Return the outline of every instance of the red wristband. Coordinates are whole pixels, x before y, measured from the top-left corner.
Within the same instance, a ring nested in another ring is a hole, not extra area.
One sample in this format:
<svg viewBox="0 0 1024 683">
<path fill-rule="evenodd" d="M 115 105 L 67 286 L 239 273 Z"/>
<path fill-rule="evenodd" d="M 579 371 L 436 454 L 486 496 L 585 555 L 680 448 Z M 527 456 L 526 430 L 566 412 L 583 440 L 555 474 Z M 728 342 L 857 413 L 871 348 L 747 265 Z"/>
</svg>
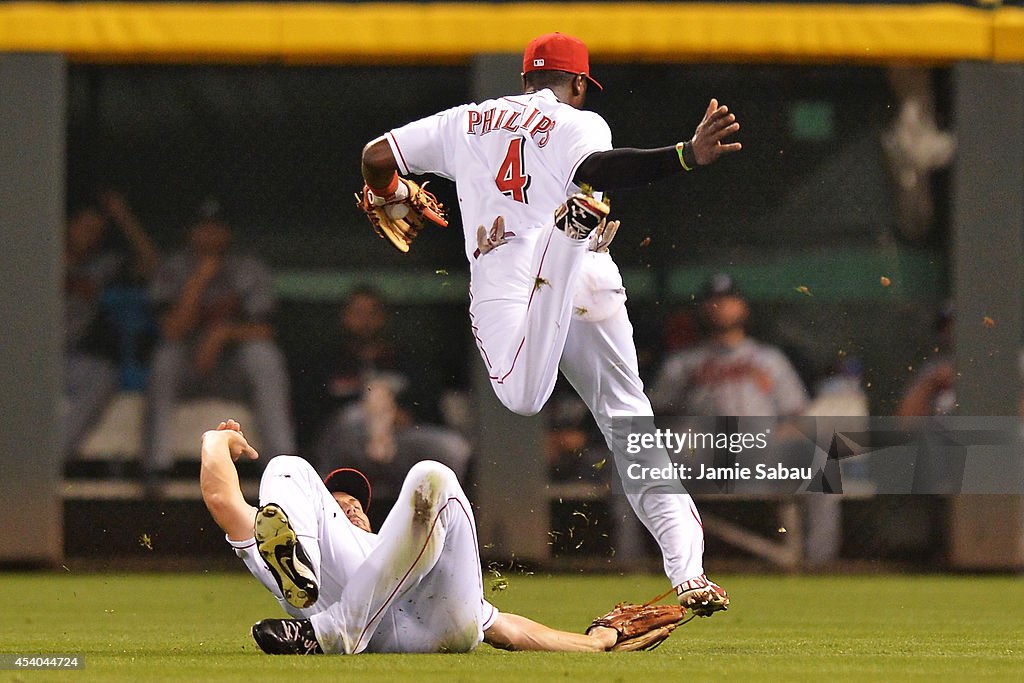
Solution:
<svg viewBox="0 0 1024 683">
<path fill-rule="evenodd" d="M 367 185 L 375 196 L 385 198 L 394 195 L 397 190 L 399 183 L 399 177 L 396 170 L 385 188 L 379 188 Z"/>
</svg>

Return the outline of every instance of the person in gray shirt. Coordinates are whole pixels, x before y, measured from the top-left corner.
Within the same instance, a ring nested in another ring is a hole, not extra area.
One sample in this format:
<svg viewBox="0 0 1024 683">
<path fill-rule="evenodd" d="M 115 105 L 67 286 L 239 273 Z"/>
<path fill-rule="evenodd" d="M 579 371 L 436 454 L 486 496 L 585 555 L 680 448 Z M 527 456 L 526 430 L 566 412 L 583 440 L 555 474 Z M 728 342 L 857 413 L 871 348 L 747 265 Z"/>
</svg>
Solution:
<svg viewBox="0 0 1024 683">
<path fill-rule="evenodd" d="M 665 416 L 785 417 L 803 415 L 809 406 L 808 394 L 793 365 L 779 348 L 751 338 L 745 329 L 750 313 L 748 304 L 731 276 L 719 273 L 708 280 L 701 290 L 699 316 L 707 335 L 704 341 L 669 356 L 663 365 L 651 396 L 656 412 Z M 804 561 L 811 565 L 821 565 L 837 558 L 841 539 L 841 512 L 836 497 L 814 496 L 806 498 L 804 511 L 808 532 L 804 549 Z M 776 446 L 781 454 L 785 452 L 786 436 Z"/>
<path fill-rule="evenodd" d="M 161 478 L 173 465 L 170 432 L 175 404 L 182 394 L 222 393 L 224 387 L 233 387 L 236 397 L 248 399 L 270 453 L 295 453 L 294 433 L 289 400 L 289 385 L 285 359 L 274 340 L 270 317 L 277 305 L 270 270 L 261 259 L 232 249 L 232 232 L 217 203 L 207 202 L 190 230 L 188 247 L 165 260 L 152 283 L 149 296 L 158 316 L 161 335 L 152 359 L 149 388 L 143 471 L 152 480 Z"/>
<path fill-rule="evenodd" d="M 749 337 L 745 331 L 750 308 L 730 275 L 716 274 L 704 286 L 701 291 L 699 315 L 707 331 L 707 338 L 696 346 L 680 350 L 666 359 L 655 382 L 651 397 L 654 408 L 658 413 L 684 416 L 790 416 L 802 413 L 808 404 L 807 392 L 791 363 L 780 349 Z"/>
</svg>

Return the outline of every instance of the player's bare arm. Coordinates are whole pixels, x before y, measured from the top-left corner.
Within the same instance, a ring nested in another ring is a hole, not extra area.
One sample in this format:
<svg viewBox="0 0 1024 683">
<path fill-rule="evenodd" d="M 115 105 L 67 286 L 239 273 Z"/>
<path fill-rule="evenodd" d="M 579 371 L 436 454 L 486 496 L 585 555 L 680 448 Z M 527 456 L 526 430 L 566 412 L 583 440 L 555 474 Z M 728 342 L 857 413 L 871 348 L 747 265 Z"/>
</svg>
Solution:
<svg viewBox="0 0 1024 683">
<path fill-rule="evenodd" d="M 398 169 L 398 164 L 390 147 L 385 138 L 381 137 L 367 144 L 363 150 L 361 163 L 362 173 L 366 185 L 372 188 L 384 188 L 388 186 Z"/>
<path fill-rule="evenodd" d="M 716 99 L 712 99 L 702 119 L 690 140 L 675 145 L 652 149 L 619 148 L 591 154 L 579 167 L 573 181 L 578 185 L 587 184 L 599 190 L 612 190 L 640 186 L 675 174 L 711 164 L 722 156 L 740 151 L 743 146 L 738 142 L 728 142 L 728 138 L 740 129 L 740 124 L 726 106 L 720 106 Z"/>
<path fill-rule="evenodd" d="M 241 491 L 235 462 L 241 457 L 252 459 L 258 458 L 258 452 L 246 441 L 239 424 L 233 420 L 222 421 L 216 429 L 205 432 L 202 439 L 200 481 L 201 491 L 204 502 L 216 522 L 231 540 L 242 541 L 252 538 L 256 509 L 246 502 Z"/>
<path fill-rule="evenodd" d="M 556 630 L 517 614 L 501 612 L 497 617 L 491 627 L 484 632 L 484 641 L 496 648 L 514 651 L 587 652 L 599 652 L 608 650 L 616 644 L 617 634 L 614 629 L 601 627 L 591 629 L 589 635 Z"/>
</svg>

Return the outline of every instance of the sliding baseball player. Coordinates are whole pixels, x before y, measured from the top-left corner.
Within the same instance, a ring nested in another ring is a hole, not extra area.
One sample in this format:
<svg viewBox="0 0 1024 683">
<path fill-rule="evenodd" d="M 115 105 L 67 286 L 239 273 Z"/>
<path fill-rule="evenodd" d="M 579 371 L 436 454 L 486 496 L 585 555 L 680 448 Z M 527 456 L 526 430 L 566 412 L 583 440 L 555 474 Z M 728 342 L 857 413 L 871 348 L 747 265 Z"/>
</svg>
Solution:
<svg viewBox="0 0 1024 683">
<path fill-rule="evenodd" d="M 258 458 L 258 452 L 247 442 L 238 423 L 230 419 L 202 436 L 200 485 L 205 504 L 250 572 L 271 592 L 293 619 L 265 619 L 252 626 L 253 638 L 267 654 L 321 654 L 469 652 L 485 641 L 496 647 L 513 650 L 590 651 L 651 649 L 661 643 L 679 624 L 686 611 L 677 605 L 622 606 L 593 621 L 586 634 L 557 631 L 519 615 L 498 612 L 483 596 L 481 566 L 472 509 L 453 472 L 439 462 L 423 461 L 412 466 L 396 503 L 378 533 L 373 532 L 365 512 L 371 501 L 371 485 L 358 470 L 342 468 L 322 482 L 310 465 L 299 457 L 282 455 L 270 459 L 261 480 L 259 509 L 247 504 L 240 489 L 235 463 L 239 457 Z"/>
</svg>

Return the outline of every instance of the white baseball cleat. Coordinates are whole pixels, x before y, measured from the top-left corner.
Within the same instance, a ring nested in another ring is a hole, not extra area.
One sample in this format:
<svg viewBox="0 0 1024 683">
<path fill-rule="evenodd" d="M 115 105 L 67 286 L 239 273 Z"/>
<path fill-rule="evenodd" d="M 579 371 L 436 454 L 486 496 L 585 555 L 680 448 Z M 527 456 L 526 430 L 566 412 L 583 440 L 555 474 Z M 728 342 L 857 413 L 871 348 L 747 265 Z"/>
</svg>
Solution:
<svg viewBox="0 0 1024 683">
<path fill-rule="evenodd" d="M 676 589 L 680 605 L 691 611 L 696 615 L 704 617 L 711 616 L 714 612 L 727 610 L 730 602 L 727 592 L 721 587 L 708 579 L 703 574 L 678 585 Z"/>
</svg>

